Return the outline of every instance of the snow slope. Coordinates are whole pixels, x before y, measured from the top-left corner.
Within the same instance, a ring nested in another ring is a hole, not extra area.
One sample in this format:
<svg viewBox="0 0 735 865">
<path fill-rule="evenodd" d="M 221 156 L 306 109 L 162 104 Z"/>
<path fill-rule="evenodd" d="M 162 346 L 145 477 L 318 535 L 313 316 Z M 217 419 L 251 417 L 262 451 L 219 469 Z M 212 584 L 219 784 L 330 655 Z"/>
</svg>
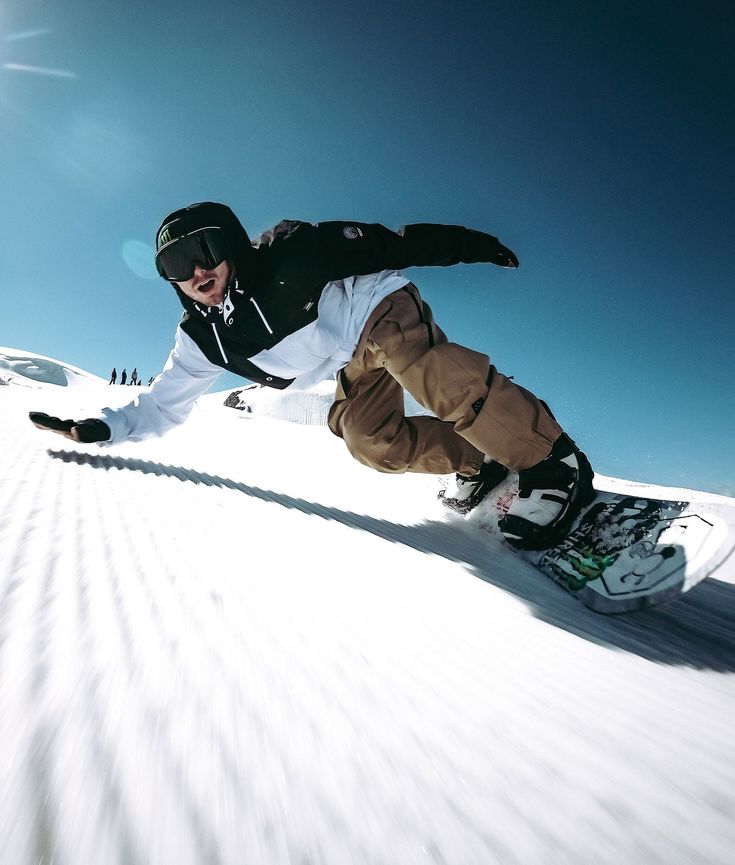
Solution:
<svg viewBox="0 0 735 865">
<path fill-rule="evenodd" d="M 205 396 L 187 424 L 161 440 L 106 449 L 79 446 L 33 429 L 25 417 L 30 408 L 69 415 L 133 395 L 127 388 L 22 386 L 15 366 L 13 386 L 0 388 L 0 842 L 1 865 L 48 863 L 315 865 L 516 865 L 726 865 L 735 856 L 733 711 L 735 707 L 735 584 L 710 579 L 670 606 L 612 619 L 593 614 L 504 548 L 494 535 L 446 514 L 437 501 L 435 477 L 379 475 L 356 463 L 323 425 L 294 423 L 222 407 L 225 394 Z M 298 408 L 274 409 L 298 421 Z"/>
</svg>

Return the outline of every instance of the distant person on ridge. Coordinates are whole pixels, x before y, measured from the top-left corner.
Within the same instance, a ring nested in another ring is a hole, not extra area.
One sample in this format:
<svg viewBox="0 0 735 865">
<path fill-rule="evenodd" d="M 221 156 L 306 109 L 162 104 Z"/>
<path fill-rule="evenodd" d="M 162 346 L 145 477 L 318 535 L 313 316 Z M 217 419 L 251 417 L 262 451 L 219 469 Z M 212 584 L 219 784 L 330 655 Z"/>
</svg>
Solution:
<svg viewBox="0 0 735 865">
<path fill-rule="evenodd" d="M 113 367 L 109 384 L 112 385 L 116 384 L 117 374 L 116 368 Z"/>
<path fill-rule="evenodd" d="M 127 379 L 127 373 L 125 368 L 124 368 L 121 375 L 121 385 L 126 385 Z"/>
<path fill-rule="evenodd" d="M 33 423 L 78 441 L 120 443 L 162 434 L 187 418 L 195 401 L 225 369 L 268 387 L 304 389 L 337 374 L 336 394 L 327 422 L 357 460 L 382 472 L 456 473 L 456 490 L 444 501 L 459 510 L 470 510 L 512 470 L 518 472 L 520 492 L 498 525 L 508 541 L 519 548 L 543 549 L 562 540 L 580 511 L 594 496 L 590 463 L 539 399 L 498 371 L 486 355 L 447 341 L 417 289 L 400 270 L 407 267 L 487 262 L 506 268 L 518 267 L 516 255 L 490 234 L 457 226 L 426 224 L 408 225 L 396 233 L 379 224 L 283 221 L 252 242 L 234 213 L 224 204 L 204 202 L 175 211 L 164 219 L 156 235 L 156 263 L 159 274 L 171 283 L 185 311 L 177 329 L 174 348 L 153 386 L 124 408 L 104 408 L 99 417 L 76 422 L 31 412 Z M 404 389 L 436 416 L 404 417 Z"/>
<path fill-rule="evenodd" d="M 134 368 L 131 374 L 130 381 L 130 385 L 134 387 L 137 383 L 138 379 L 137 368 Z"/>
</svg>

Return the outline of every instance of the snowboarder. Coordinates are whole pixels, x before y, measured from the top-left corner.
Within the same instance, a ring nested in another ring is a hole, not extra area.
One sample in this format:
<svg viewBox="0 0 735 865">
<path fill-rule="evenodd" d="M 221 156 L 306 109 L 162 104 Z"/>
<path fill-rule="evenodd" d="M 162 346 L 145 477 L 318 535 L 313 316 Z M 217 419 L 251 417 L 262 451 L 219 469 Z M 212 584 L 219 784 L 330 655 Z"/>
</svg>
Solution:
<svg viewBox="0 0 735 865">
<path fill-rule="evenodd" d="M 357 460 L 382 472 L 456 473 L 456 489 L 446 502 L 462 510 L 474 506 L 511 470 L 519 472 L 520 492 L 499 524 L 503 535 L 515 546 L 532 549 L 547 548 L 565 536 L 582 507 L 593 499 L 592 471 L 586 457 L 560 426 L 542 401 L 497 370 L 487 355 L 448 341 L 416 287 L 400 270 L 406 267 L 487 262 L 506 268 L 518 268 L 517 256 L 492 235 L 458 226 L 414 223 L 396 232 L 376 223 L 283 221 L 252 242 L 235 214 L 224 204 L 203 202 L 170 213 L 156 233 L 156 263 L 159 274 L 172 285 L 184 309 L 171 354 L 151 389 L 123 408 L 104 408 L 99 417 L 75 422 L 32 412 L 33 423 L 78 441 L 118 443 L 160 435 L 187 418 L 197 397 L 225 370 L 269 387 L 303 389 L 336 375 L 336 395 L 327 422 Z M 404 417 L 404 389 L 435 416 Z"/>
<path fill-rule="evenodd" d="M 124 368 L 121 375 L 121 385 L 126 385 L 127 379 L 127 372 L 125 368 Z"/>
<path fill-rule="evenodd" d="M 116 383 L 117 377 L 117 373 L 116 368 L 113 367 L 109 384 L 111 385 L 115 385 Z"/>
<path fill-rule="evenodd" d="M 137 368 L 134 368 L 131 374 L 130 379 L 130 386 L 134 386 L 137 385 L 138 379 L 138 377 Z"/>
</svg>

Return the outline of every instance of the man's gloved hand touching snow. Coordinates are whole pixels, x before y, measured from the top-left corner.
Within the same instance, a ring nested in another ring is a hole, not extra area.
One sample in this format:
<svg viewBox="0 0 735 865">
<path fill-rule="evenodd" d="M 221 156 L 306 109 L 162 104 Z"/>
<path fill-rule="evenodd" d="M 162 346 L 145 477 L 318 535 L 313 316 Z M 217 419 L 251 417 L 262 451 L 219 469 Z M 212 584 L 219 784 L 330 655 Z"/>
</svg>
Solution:
<svg viewBox="0 0 735 865">
<path fill-rule="evenodd" d="M 29 417 L 32 423 L 39 429 L 54 432 L 76 442 L 85 443 L 92 443 L 110 440 L 111 434 L 110 427 L 103 421 L 95 418 L 80 420 L 63 420 L 57 417 L 41 412 L 30 412 Z"/>
</svg>

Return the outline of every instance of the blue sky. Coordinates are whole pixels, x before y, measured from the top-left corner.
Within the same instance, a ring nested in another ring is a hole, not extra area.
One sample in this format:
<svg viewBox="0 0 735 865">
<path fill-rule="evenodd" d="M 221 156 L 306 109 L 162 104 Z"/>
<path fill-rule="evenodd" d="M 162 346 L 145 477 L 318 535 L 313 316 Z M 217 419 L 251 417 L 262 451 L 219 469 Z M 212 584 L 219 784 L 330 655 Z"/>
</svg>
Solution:
<svg viewBox="0 0 735 865">
<path fill-rule="evenodd" d="M 161 4 L 104 0 L 6 0 L 0 4 L 0 144 L 4 298 L 0 343 L 57 357 L 101 375 L 136 365 L 145 378 L 158 372 L 170 349 L 180 307 L 168 285 L 153 277 L 145 254 L 162 214 L 192 201 L 208 199 L 230 203 L 252 236 L 283 218 L 376 220 L 394 228 L 409 222 L 453 223 L 490 231 L 517 252 L 522 266 L 516 273 L 481 265 L 411 271 L 449 338 L 488 352 L 501 370 L 544 397 L 601 473 L 735 494 L 735 388 L 733 384 L 735 140 L 734 90 L 735 8 L 730 2 L 457 2 L 225 2 Z"/>
</svg>

